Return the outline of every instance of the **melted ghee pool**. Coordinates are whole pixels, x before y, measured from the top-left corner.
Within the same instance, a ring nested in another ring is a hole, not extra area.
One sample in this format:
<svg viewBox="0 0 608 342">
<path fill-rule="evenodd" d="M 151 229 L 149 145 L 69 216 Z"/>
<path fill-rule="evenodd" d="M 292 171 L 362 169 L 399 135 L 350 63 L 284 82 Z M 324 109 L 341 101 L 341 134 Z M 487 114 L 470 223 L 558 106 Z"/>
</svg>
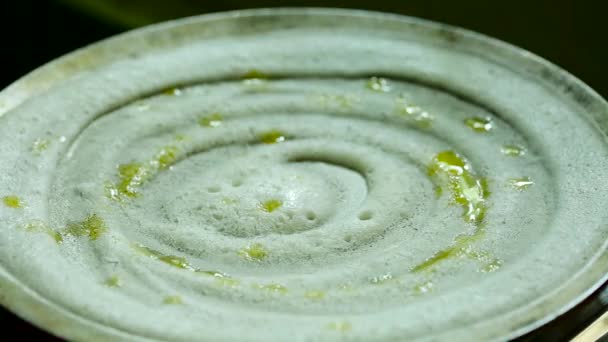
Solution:
<svg viewBox="0 0 608 342">
<path fill-rule="evenodd" d="M 450 189 L 452 197 L 452 201 L 463 207 L 463 217 L 466 222 L 478 225 L 483 221 L 487 209 L 485 201 L 489 193 L 487 182 L 482 178 L 476 176 L 470 171 L 470 167 L 460 155 L 452 151 L 444 151 L 437 154 L 433 159 L 428 168 L 428 173 L 431 178 L 435 179 L 437 186 L 442 189 L 444 186 Z"/>
<path fill-rule="evenodd" d="M 454 244 L 439 251 L 424 261 L 414 266 L 411 271 L 415 273 L 428 270 L 443 261 L 469 254 L 471 244 L 480 239 L 484 234 L 483 222 L 487 208 L 486 200 L 490 194 L 486 180 L 475 175 L 471 170 L 470 166 L 463 157 L 452 151 L 442 151 L 435 156 L 428 168 L 428 175 L 437 182 L 438 187 L 445 186 L 450 189 L 453 202 L 463 207 L 463 218 L 465 223 L 475 225 L 475 231 L 471 234 L 458 236 L 455 240 Z M 499 267 L 498 261 L 494 264 Z"/>
</svg>

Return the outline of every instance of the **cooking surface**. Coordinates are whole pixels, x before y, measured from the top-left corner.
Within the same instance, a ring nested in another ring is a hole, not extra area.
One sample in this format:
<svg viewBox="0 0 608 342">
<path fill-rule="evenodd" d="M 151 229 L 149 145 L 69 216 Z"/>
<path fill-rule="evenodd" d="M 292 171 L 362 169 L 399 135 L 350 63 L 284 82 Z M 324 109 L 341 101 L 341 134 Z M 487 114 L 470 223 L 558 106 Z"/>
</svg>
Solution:
<svg viewBox="0 0 608 342">
<path fill-rule="evenodd" d="M 15 71 L 19 68 L 9 68 L 11 72 L 15 72 L 15 76 L 10 76 L 6 81 L 3 79 L 5 85 L 28 70 L 30 70 L 45 61 L 54 57 L 58 54 L 72 50 L 74 48 L 79 47 L 87 43 L 108 35 L 122 30 L 122 27 L 110 24 L 108 22 L 102 23 L 101 21 L 85 20 L 80 19 L 76 20 L 59 20 L 56 15 L 52 19 L 46 18 L 40 18 L 45 20 L 50 24 L 44 27 L 53 27 L 49 30 L 46 30 L 37 37 L 46 36 L 43 40 L 48 48 L 44 49 L 43 53 L 28 53 L 22 54 L 16 53 L 10 56 L 13 60 L 15 66 L 22 66 L 23 70 Z M 564 54 L 562 58 L 564 61 L 563 65 L 570 71 L 579 76 L 596 88 L 601 91 L 605 85 L 601 84 L 605 77 L 599 77 L 603 74 L 598 70 L 591 72 L 586 71 L 590 68 L 593 69 L 593 60 L 602 53 L 601 49 L 597 49 L 597 55 L 591 54 L 579 54 L 591 60 L 583 63 L 576 61 L 582 65 L 578 67 L 582 74 L 587 75 L 589 79 L 585 79 L 582 75 L 576 74 L 577 64 L 570 68 L 566 64 L 571 63 L 569 54 Z M 71 19 L 75 19 L 79 17 L 72 10 L 67 10 L 63 7 L 57 5 L 49 4 L 49 9 L 60 15 L 64 15 Z M 439 20 L 475 29 L 484 32 L 483 30 L 473 25 L 466 25 L 466 21 L 458 22 L 449 20 L 445 18 L 440 18 L 429 15 L 428 18 Z M 60 25 L 54 25 L 60 22 L 80 25 L 84 28 L 91 27 L 94 29 L 75 29 L 72 27 L 62 29 Z M 88 34 L 86 36 L 70 38 L 64 41 L 63 38 L 72 37 L 75 31 Z M 585 51 L 585 48 L 580 48 L 580 44 L 585 44 L 573 39 L 572 45 L 577 46 L 577 51 Z M 511 40 L 512 42 L 535 51 L 533 47 L 526 46 L 524 42 L 518 42 L 515 40 Z M 31 328 L 21 328 L 27 325 L 16 323 L 17 329 L 25 329 L 30 332 Z M 501 38 L 496 32 L 488 31 L 484 31 L 500 38 Z M 559 61 L 557 58 L 553 59 L 547 55 L 543 55 L 554 61 Z M 10 314 L 4 313 L 2 315 L 8 315 L 9 319 L 14 319 Z M 27 47 L 32 46 L 31 40 L 28 40 Z M 404 12 L 407 14 L 416 15 L 415 11 L 413 12 Z M 544 38 L 546 38 L 551 35 L 545 32 Z M 48 53 L 48 58 L 42 56 Z M 580 25 L 584 28 L 588 28 L 588 26 Z M 24 44 L 22 41 L 15 44 Z M 6 63 L 11 63 L 10 58 Z M 470 18 L 467 15 L 462 18 Z M 31 65 L 30 63 L 27 59 L 31 59 Z M 594 44 L 598 44 L 596 39 Z M 595 81 L 598 85 L 593 85 Z M 425 13 L 419 13 L 420 16 Z M 15 45 L 19 47 L 24 45 Z M 564 35 L 559 38 L 563 39 Z M 561 46 L 562 42 L 557 45 Z M 74 42 L 70 42 L 73 38 Z M 65 42 L 65 50 L 63 47 Z M 598 307 L 596 302 L 595 307 Z"/>
</svg>

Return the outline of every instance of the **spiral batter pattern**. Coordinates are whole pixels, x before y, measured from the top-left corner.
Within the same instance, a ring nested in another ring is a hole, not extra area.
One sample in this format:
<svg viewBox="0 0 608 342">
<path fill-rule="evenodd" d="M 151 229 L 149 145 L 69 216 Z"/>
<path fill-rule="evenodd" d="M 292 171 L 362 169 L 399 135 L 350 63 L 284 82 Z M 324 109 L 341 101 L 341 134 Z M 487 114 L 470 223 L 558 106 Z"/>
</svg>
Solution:
<svg viewBox="0 0 608 342">
<path fill-rule="evenodd" d="M 510 67 L 483 45 L 484 56 L 470 42 L 480 38 L 450 35 L 432 25 L 391 19 L 384 29 L 376 26 L 378 18 L 355 17 L 334 23 L 331 16 L 283 16 L 270 21 L 265 16 L 210 21 L 148 31 L 140 42 L 165 48 L 126 55 L 71 78 L 0 117 L 1 186 L 5 191 L 0 240 L 2 266 L 41 296 L 69 312 L 128 336 L 165 340 L 385 339 L 423 337 L 429 330 L 446 332 L 511 313 L 554 287 L 595 255 L 607 238 L 601 208 L 606 205 L 606 145 L 600 132 L 581 114 L 575 103 L 521 70 Z M 557 241 L 568 241 L 561 253 L 548 253 Z M 202 34 L 183 38 L 185 27 Z M 577 221 L 586 223 L 577 233 L 570 229 Z M 248 34 L 234 35 L 245 26 L 252 30 Z"/>
</svg>

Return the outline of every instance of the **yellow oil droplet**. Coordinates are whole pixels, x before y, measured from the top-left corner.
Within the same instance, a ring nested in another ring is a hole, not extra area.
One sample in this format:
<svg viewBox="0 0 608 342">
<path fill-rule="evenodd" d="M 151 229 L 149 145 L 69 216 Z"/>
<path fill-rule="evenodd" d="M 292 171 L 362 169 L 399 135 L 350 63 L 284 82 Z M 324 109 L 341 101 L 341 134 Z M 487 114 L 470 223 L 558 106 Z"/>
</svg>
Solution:
<svg viewBox="0 0 608 342">
<path fill-rule="evenodd" d="M 505 145 L 501 147 L 501 153 L 507 156 L 509 156 L 516 157 L 525 155 L 526 152 L 524 148 L 520 146 L 516 145 Z"/>
<path fill-rule="evenodd" d="M 5 196 L 3 197 L 3 201 L 4 205 L 10 208 L 18 209 L 19 208 L 23 208 L 23 204 L 21 200 L 18 196 L 12 195 L 8 195 L 10 196 Z"/>
<path fill-rule="evenodd" d="M 61 244 L 63 241 L 63 237 L 61 234 L 61 233 L 51 229 L 46 232 L 50 237 L 54 239 L 54 240 L 57 244 Z"/>
<path fill-rule="evenodd" d="M 412 104 L 403 97 L 398 97 L 396 101 L 396 113 L 406 118 L 415 124 L 418 128 L 430 128 L 434 120 L 434 116 L 432 114 L 420 107 Z"/>
<path fill-rule="evenodd" d="M 384 78 L 378 77 L 371 77 L 367 82 L 367 88 L 379 92 L 389 92 L 391 91 L 391 87 L 388 80 Z"/>
<path fill-rule="evenodd" d="M 68 224 L 65 230 L 67 234 L 75 236 L 88 236 L 90 240 L 95 240 L 99 238 L 106 230 L 107 232 L 107 227 L 103 219 L 96 214 L 92 214 L 82 221 Z"/>
<path fill-rule="evenodd" d="M 139 188 L 155 174 L 170 167 L 175 164 L 179 157 L 179 149 L 173 145 L 169 145 L 160 149 L 158 153 L 146 164 L 135 162 L 118 165 L 118 176 L 119 180 L 117 184 L 106 182 L 104 186 L 106 195 L 109 199 L 120 201 L 122 196 L 129 198 L 134 198 L 140 196 Z M 176 141 L 181 141 L 180 136 L 176 136 Z"/>
<path fill-rule="evenodd" d="M 440 262 L 454 257 L 462 254 L 462 250 L 461 250 L 460 246 L 451 246 L 434 254 L 434 255 L 412 268 L 412 272 L 419 272 L 424 271 L 429 269 L 435 265 Z"/>
<path fill-rule="evenodd" d="M 222 124 L 223 118 L 219 113 L 214 113 L 207 116 L 203 117 L 199 119 L 199 125 L 203 127 L 218 127 Z"/>
<path fill-rule="evenodd" d="M 140 244 L 132 244 L 131 247 L 137 252 L 154 260 L 156 260 L 173 267 L 202 275 L 214 277 L 217 283 L 223 286 L 233 287 L 239 284 L 238 280 L 232 278 L 226 274 L 219 271 L 203 270 L 195 268 L 188 262 L 186 258 L 178 256 L 164 254 L 159 251 L 153 249 Z"/>
<path fill-rule="evenodd" d="M 157 165 L 160 170 L 163 170 L 168 168 L 176 162 L 178 157 L 178 148 L 174 146 L 166 146 L 161 149 L 158 153 L 155 158 L 155 163 L 152 163 Z"/>
<path fill-rule="evenodd" d="M 415 273 L 429 270 L 440 262 L 469 254 L 469 246 L 483 237 L 485 233 L 483 226 L 478 226 L 472 235 L 461 235 L 456 238 L 453 245 L 439 251 L 429 258 L 412 268 L 411 271 Z"/>
<path fill-rule="evenodd" d="M 105 280 L 104 284 L 109 287 L 122 287 L 122 283 L 118 276 L 114 275 Z"/>
<path fill-rule="evenodd" d="M 175 267 L 183 269 L 188 269 L 192 267 L 190 265 L 184 257 L 175 256 L 171 255 L 164 255 L 158 257 L 158 260 Z"/>
<path fill-rule="evenodd" d="M 265 259 L 267 257 L 268 253 L 264 246 L 259 243 L 254 243 L 249 246 L 241 250 L 238 254 L 244 257 L 248 260 L 253 261 L 261 261 Z"/>
<path fill-rule="evenodd" d="M 376 285 L 383 284 L 393 279 L 393 277 L 391 273 L 390 272 L 379 276 L 375 276 L 371 278 L 369 278 L 369 282 Z"/>
<path fill-rule="evenodd" d="M 282 202 L 278 200 L 274 199 L 273 199 L 263 202 L 261 205 L 262 210 L 266 212 L 270 213 L 274 211 L 282 206 Z"/>
<path fill-rule="evenodd" d="M 262 290 L 264 290 L 269 292 L 278 293 L 283 295 L 287 294 L 288 290 L 287 287 L 283 286 L 284 285 L 277 284 L 271 283 L 273 284 L 256 284 L 252 287 Z"/>
<path fill-rule="evenodd" d="M 133 198 L 139 195 L 137 188 L 141 185 L 148 176 L 148 170 L 140 163 L 130 163 L 128 164 L 122 164 L 118 166 L 118 171 L 120 180 L 116 188 L 119 193 L 125 196 Z"/>
<path fill-rule="evenodd" d="M 485 132 L 489 132 L 493 127 L 492 119 L 488 118 L 472 117 L 474 118 L 468 118 L 464 120 L 465 125 L 472 129 L 473 131 L 478 132 L 484 133 Z"/>
<path fill-rule="evenodd" d="M 220 271 L 206 270 L 200 270 L 196 269 L 198 270 L 194 270 L 194 272 L 211 276 L 219 278 L 230 278 L 228 275 Z"/>
<path fill-rule="evenodd" d="M 417 125 L 418 127 L 425 128 L 429 128 L 433 122 L 434 118 L 431 114 L 419 107 L 415 106 L 406 106 L 403 110 Z"/>
<path fill-rule="evenodd" d="M 243 84 L 247 86 L 258 90 L 262 89 L 266 86 L 268 82 L 269 76 L 258 70 L 252 69 L 242 76 Z"/>
<path fill-rule="evenodd" d="M 42 138 L 37 138 L 34 142 L 31 149 L 34 153 L 39 155 L 40 154 L 46 150 L 47 150 L 50 145 L 50 141 L 46 139 Z"/>
<path fill-rule="evenodd" d="M 183 303 L 183 301 L 181 297 L 177 295 L 173 295 L 169 296 L 166 296 L 163 300 L 163 304 L 174 305 L 184 304 Z"/>
<path fill-rule="evenodd" d="M 432 291 L 434 286 L 433 282 L 429 281 L 426 281 L 416 285 L 413 290 L 414 290 L 414 294 L 421 295 Z"/>
<path fill-rule="evenodd" d="M 250 70 L 241 77 L 244 79 L 268 79 L 269 77 L 268 75 L 259 70 L 256 69 L 252 69 Z"/>
<path fill-rule="evenodd" d="M 172 87 L 164 90 L 161 92 L 165 95 L 174 96 L 179 96 L 182 94 L 182 90 L 176 87 Z"/>
<path fill-rule="evenodd" d="M 437 154 L 434 158 L 429 168 L 429 175 L 433 176 L 437 174 L 442 171 L 455 175 L 459 176 L 465 171 L 466 163 L 459 155 L 452 151 L 444 151 Z"/>
<path fill-rule="evenodd" d="M 327 328 L 333 330 L 343 333 L 349 332 L 352 328 L 352 324 L 348 322 L 344 321 L 342 322 L 332 322 L 327 325 Z"/>
<path fill-rule="evenodd" d="M 151 258 L 152 259 L 160 261 L 166 264 L 177 268 L 190 270 L 192 271 L 196 271 L 188 262 L 184 257 L 182 257 L 171 255 L 167 255 L 160 252 L 151 248 L 144 246 L 140 244 L 135 244 L 131 246 L 137 251 L 142 254 Z"/>
<path fill-rule="evenodd" d="M 324 291 L 316 290 L 309 290 L 304 293 L 304 296 L 309 299 L 314 300 L 320 300 L 324 299 L 326 295 Z"/>
<path fill-rule="evenodd" d="M 25 231 L 33 233 L 44 233 L 51 237 L 57 244 L 61 244 L 63 241 L 63 237 L 61 233 L 51 228 L 45 223 L 42 221 L 35 220 L 24 225 L 23 227 Z"/>
<path fill-rule="evenodd" d="M 272 144 L 282 142 L 284 142 L 286 139 L 285 135 L 281 132 L 277 130 L 271 130 L 271 131 L 261 134 L 260 137 L 261 142 L 265 143 L 266 144 Z"/>
<path fill-rule="evenodd" d="M 518 178 L 513 178 L 509 179 L 509 183 L 514 189 L 519 190 L 524 190 L 528 188 L 534 184 L 533 180 L 529 177 L 520 177 Z"/>
</svg>

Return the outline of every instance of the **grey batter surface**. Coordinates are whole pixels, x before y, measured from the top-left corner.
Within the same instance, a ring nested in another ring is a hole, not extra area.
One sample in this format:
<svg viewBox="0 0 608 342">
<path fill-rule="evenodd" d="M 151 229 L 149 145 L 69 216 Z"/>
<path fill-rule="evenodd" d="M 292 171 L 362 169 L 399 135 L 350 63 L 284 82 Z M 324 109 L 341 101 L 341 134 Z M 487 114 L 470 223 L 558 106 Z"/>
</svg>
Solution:
<svg viewBox="0 0 608 342">
<path fill-rule="evenodd" d="M 4 91 L 0 105 L 0 257 L 0 302 L 55 333 L 72 338 L 237 341 L 466 339 L 472 333 L 479 339 L 503 338 L 529 328 L 569 305 L 596 283 L 608 268 L 606 257 L 608 190 L 608 152 L 601 122 L 592 121 L 606 113 L 606 104 L 592 93 L 587 103 L 559 87 L 559 77 L 582 93 L 590 92 L 574 80 L 526 53 L 476 35 L 406 18 L 346 11 L 284 10 L 193 18 L 137 31 L 92 47 L 47 66 Z"/>
</svg>

